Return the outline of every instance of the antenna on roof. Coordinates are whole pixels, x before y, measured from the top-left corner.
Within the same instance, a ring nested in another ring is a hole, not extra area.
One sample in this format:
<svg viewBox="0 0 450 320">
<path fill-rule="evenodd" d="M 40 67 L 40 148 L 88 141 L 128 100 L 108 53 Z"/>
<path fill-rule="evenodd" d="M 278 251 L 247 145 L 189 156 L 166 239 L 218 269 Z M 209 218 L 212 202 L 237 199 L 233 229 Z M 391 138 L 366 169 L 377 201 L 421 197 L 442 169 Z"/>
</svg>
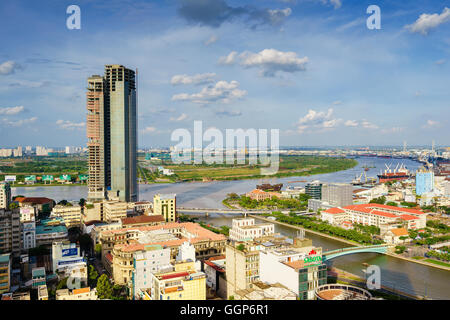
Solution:
<svg viewBox="0 0 450 320">
<path fill-rule="evenodd" d="M 303 229 L 301 229 L 297 231 L 297 238 L 304 239 L 305 235 L 305 230 Z"/>
</svg>

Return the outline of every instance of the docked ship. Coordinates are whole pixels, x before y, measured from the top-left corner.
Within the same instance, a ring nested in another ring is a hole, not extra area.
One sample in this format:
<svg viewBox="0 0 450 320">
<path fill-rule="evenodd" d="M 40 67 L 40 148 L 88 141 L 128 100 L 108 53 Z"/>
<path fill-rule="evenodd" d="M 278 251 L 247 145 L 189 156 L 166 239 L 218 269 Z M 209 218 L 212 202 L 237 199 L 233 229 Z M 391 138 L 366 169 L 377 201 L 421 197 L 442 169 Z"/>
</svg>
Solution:
<svg viewBox="0 0 450 320">
<path fill-rule="evenodd" d="M 390 181 L 400 181 L 405 180 L 411 177 L 411 175 L 408 169 L 402 164 L 401 165 L 397 164 L 396 168 L 392 171 L 391 170 L 390 166 L 385 165 L 387 169 L 383 171 L 385 172 L 378 175 L 379 181 L 379 183 L 384 183 Z"/>
</svg>

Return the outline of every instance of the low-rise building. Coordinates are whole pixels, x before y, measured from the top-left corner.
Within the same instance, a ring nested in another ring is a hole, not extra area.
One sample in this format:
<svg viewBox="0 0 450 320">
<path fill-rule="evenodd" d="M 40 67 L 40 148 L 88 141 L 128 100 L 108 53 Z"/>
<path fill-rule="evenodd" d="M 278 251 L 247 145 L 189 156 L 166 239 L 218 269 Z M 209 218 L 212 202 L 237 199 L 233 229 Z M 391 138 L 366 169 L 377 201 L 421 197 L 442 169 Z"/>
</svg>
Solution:
<svg viewBox="0 0 450 320">
<path fill-rule="evenodd" d="M 37 288 L 43 285 L 46 285 L 46 272 L 45 267 L 39 267 L 37 268 L 33 268 L 32 271 L 32 286 L 33 288 Z"/>
<path fill-rule="evenodd" d="M 88 288 L 90 287 L 84 287 L 86 288 L 74 289 L 75 290 L 63 289 L 57 290 L 55 296 L 56 300 L 98 300 L 98 298 L 96 288 L 92 289 Z"/>
<path fill-rule="evenodd" d="M 31 206 L 35 207 L 38 211 L 39 212 L 43 212 L 47 213 L 51 212 L 51 211 L 53 207 L 53 200 L 45 197 L 16 197 L 14 201 L 18 202 L 20 207 L 27 206 Z"/>
<path fill-rule="evenodd" d="M 268 223 L 255 224 L 255 218 L 242 218 L 238 219 L 232 219 L 232 227 L 229 232 L 229 239 L 236 241 L 243 241 L 250 240 L 261 237 L 274 234 L 274 224 Z"/>
<path fill-rule="evenodd" d="M 387 243 L 392 244 L 396 244 L 408 242 L 413 240 L 409 238 L 409 234 L 407 230 L 404 228 L 395 228 L 387 231 L 384 235 L 384 241 Z"/>
<path fill-rule="evenodd" d="M 103 204 L 104 216 L 104 220 L 108 222 L 108 223 L 116 221 L 120 221 L 121 219 L 126 218 L 129 211 L 128 203 L 126 202 L 111 200 L 112 201 L 107 201 Z"/>
<path fill-rule="evenodd" d="M 78 289 L 87 286 L 87 265 L 85 259 L 81 256 L 80 247 L 75 243 L 71 243 L 68 241 L 63 241 L 61 242 L 54 242 L 52 245 L 52 255 L 53 273 L 57 274 L 61 279 L 69 276 L 67 283 L 67 287 L 70 289 Z"/>
<path fill-rule="evenodd" d="M 37 288 L 38 298 L 38 300 L 48 300 L 48 290 L 46 285 L 42 285 Z"/>
<path fill-rule="evenodd" d="M 51 245 L 55 241 L 63 241 L 68 239 L 68 231 L 62 218 L 54 218 L 41 220 L 36 224 L 36 246 L 47 245 Z"/>
<path fill-rule="evenodd" d="M 252 288 L 240 290 L 236 292 L 233 296 L 235 300 L 297 300 L 297 294 L 293 291 L 278 283 L 272 284 L 268 284 L 258 281 L 253 284 Z"/>
<path fill-rule="evenodd" d="M 52 212 L 50 217 L 57 217 L 62 218 L 65 224 L 65 225 L 68 229 L 74 227 L 81 227 L 82 223 L 82 211 L 80 206 L 76 204 L 74 205 L 70 204 L 72 205 L 56 205 L 52 210 Z"/>
<path fill-rule="evenodd" d="M 132 227 L 136 227 L 151 226 L 158 225 L 166 222 L 162 215 L 140 215 L 135 217 L 130 217 L 121 219 L 122 226 L 125 228 Z"/>
<path fill-rule="evenodd" d="M 226 259 L 224 255 L 210 258 L 204 261 L 204 271 L 206 275 L 206 284 L 209 289 L 220 297 L 226 299 L 228 298 L 226 292 L 226 280 L 225 275 L 226 269 L 225 264 L 226 266 Z"/>
<path fill-rule="evenodd" d="M 31 300 L 30 297 L 30 292 L 18 292 L 14 293 L 6 293 L 2 295 L 1 300 L 11 300 L 15 301 L 26 300 Z"/>
<path fill-rule="evenodd" d="M 280 198 L 281 197 L 281 193 L 268 191 L 267 192 L 259 189 L 255 189 L 251 191 L 247 193 L 246 192 L 246 197 L 248 197 L 253 200 L 262 201 L 266 200 L 267 199 L 271 199 L 274 197 Z"/>
<path fill-rule="evenodd" d="M 195 271 L 195 265 L 193 261 L 187 261 L 185 262 L 178 262 L 173 265 L 173 269 L 171 271 L 152 274 L 152 286 L 150 290 L 147 290 L 142 293 L 143 300 L 206 300 L 206 276 L 204 272 Z"/>
<path fill-rule="evenodd" d="M 176 194 L 155 194 L 153 201 L 153 214 L 158 215 L 162 215 L 167 222 L 176 222 Z"/>
<path fill-rule="evenodd" d="M 335 225 L 340 225 L 344 221 L 350 221 L 354 224 L 355 223 L 366 225 L 371 225 L 381 227 L 386 224 L 391 224 L 397 222 L 403 223 L 406 229 L 421 229 L 426 227 L 426 218 L 427 214 L 419 210 L 378 204 L 374 203 L 369 203 L 367 204 L 363 204 L 348 206 L 341 208 L 331 208 L 321 212 L 321 219 Z"/>
</svg>

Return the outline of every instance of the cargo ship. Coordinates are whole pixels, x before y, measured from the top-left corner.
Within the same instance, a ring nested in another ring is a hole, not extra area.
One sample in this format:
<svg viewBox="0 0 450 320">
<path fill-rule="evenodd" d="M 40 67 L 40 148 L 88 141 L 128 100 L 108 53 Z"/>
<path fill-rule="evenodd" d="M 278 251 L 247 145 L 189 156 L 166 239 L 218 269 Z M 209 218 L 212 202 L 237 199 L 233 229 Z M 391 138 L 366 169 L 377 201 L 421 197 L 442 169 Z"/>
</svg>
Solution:
<svg viewBox="0 0 450 320">
<path fill-rule="evenodd" d="M 383 171 L 385 172 L 378 175 L 379 181 L 379 183 L 384 183 L 390 181 L 400 181 L 405 180 L 411 177 L 411 175 L 408 169 L 402 164 L 401 165 L 397 164 L 396 168 L 392 171 L 391 172 L 390 166 L 385 165 L 387 169 Z"/>
</svg>

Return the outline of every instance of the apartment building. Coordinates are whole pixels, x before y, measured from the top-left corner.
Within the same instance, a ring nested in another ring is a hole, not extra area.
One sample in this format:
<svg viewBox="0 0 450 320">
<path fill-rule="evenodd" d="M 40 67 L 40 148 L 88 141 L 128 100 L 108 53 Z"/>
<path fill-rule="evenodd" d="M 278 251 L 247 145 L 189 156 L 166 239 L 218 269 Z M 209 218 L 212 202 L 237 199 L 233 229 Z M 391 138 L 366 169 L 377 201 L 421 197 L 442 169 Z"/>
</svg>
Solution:
<svg viewBox="0 0 450 320">
<path fill-rule="evenodd" d="M 206 300 L 206 274 L 195 270 L 195 266 L 193 261 L 187 261 L 185 262 L 178 262 L 173 264 L 173 269 L 170 271 L 162 272 L 151 275 L 152 281 L 152 288 L 143 292 L 142 293 L 143 300 Z"/>
<path fill-rule="evenodd" d="M 151 275 L 171 268 L 170 262 L 171 260 L 170 249 L 165 249 L 160 245 L 149 245 L 144 248 L 144 250 L 138 251 L 133 253 L 133 267 L 130 288 L 133 299 L 141 300 L 141 289 L 151 288 L 152 280 Z M 115 268 L 116 273 L 121 272 L 123 274 L 115 275 L 114 278 L 122 277 L 129 279 L 129 274 L 127 270 Z M 126 283 L 125 279 L 120 282 Z"/>
<path fill-rule="evenodd" d="M 228 297 L 233 296 L 236 291 L 243 290 L 251 288 L 253 283 L 259 280 L 259 254 L 260 246 L 256 243 L 248 241 L 249 242 L 243 242 L 231 244 L 226 244 L 226 264 L 227 293 Z"/>
<path fill-rule="evenodd" d="M 0 209 L 0 252 L 8 253 L 12 253 L 14 257 L 19 257 L 22 245 L 22 237 L 20 221 L 20 212 L 18 209 L 10 210 Z"/>
<path fill-rule="evenodd" d="M 122 219 L 127 217 L 127 213 L 129 210 L 127 202 L 117 201 L 112 200 L 110 201 L 105 201 L 103 205 L 104 215 L 105 221 L 109 223 L 117 221 L 121 221 Z"/>
<path fill-rule="evenodd" d="M 3 254 L 0 254 L 0 294 L 6 293 L 10 291 L 11 281 L 11 254 L 7 253 Z"/>
<path fill-rule="evenodd" d="M 11 189 L 9 183 L 5 182 L 0 182 L 0 209 L 4 209 L 8 210 L 11 202 Z"/>
<path fill-rule="evenodd" d="M 162 215 L 167 222 L 172 222 L 176 221 L 176 194 L 155 194 L 153 201 L 153 214 L 158 215 Z"/>
<path fill-rule="evenodd" d="M 62 218 L 53 218 L 49 219 L 44 219 L 39 221 L 36 225 L 36 246 L 47 245 L 51 245 L 55 241 L 63 241 L 68 239 L 68 231 Z"/>
<path fill-rule="evenodd" d="M 65 226 L 69 229 L 73 227 L 81 227 L 82 223 L 82 211 L 80 206 L 76 204 L 72 205 L 56 205 L 52 210 L 51 216 L 49 217 L 58 217 L 63 219 Z"/>
<path fill-rule="evenodd" d="M 130 280 L 133 263 L 133 253 L 144 250 L 147 245 L 159 245 L 166 246 L 170 251 L 172 261 L 176 260 L 178 254 L 183 243 L 188 242 L 193 245 L 195 252 L 195 259 L 206 259 L 210 257 L 223 254 L 227 240 L 225 236 L 221 234 L 217 234 L 203 228 L 198 224 L 189 222 L 183 223 L 172 223 L 160 225 L 143 227 L 125 228 L 114 230 L 105 230 L 100 233 L 99 240 L 102 246 L 102 262 L 108 272 L 112 275 L 123 274 L 123 270 L 129 274 L 127 279 L 120 277 L 116 280 L 124 283 Z"/>
</svg>

